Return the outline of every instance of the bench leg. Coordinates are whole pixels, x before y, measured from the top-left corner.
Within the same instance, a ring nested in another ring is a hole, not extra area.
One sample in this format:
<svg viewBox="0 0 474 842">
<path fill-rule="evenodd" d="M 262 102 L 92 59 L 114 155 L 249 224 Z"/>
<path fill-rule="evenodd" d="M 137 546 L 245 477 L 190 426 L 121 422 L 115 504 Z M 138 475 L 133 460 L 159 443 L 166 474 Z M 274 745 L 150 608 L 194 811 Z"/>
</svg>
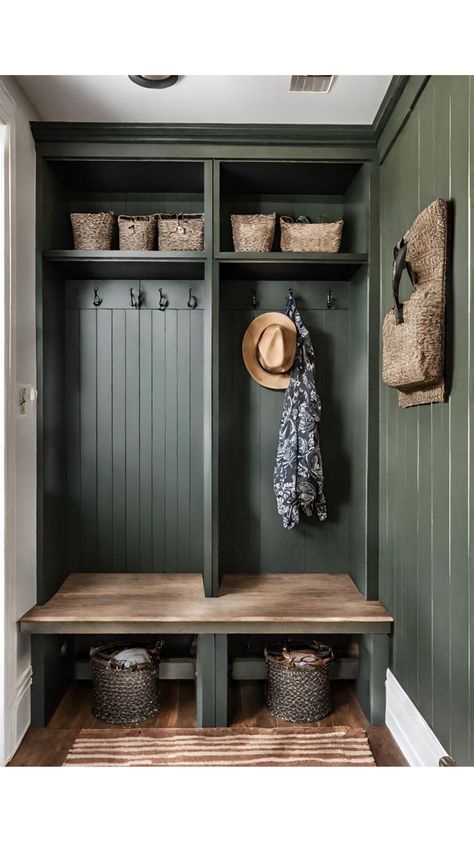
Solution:
<svg viewBox="0 0 474 842">
<path fill-rule="evenodd" d="M 386 672 L 389 665 L 389 636 L 384 634 L 376 634 L 374 635 L 363 635 L 360 639 L 360 674 L 356 684 L 357 695 L 367 717 L 373 725 L 385 725 L 385 690 Z"/>
<path fill-rule="evenodd" d="M 226 727 L 228 717 L 228 670 L 227 635 L 202 634 L 198 636 L 198 643 L 196 665 L 196 721 L 197 727 Z"/>
<path fill-rule="evenodd" d="M 226 727 L 228 723 L 229 691 L 229 676 L 228 653 L 228 637 L 224 634 L 215 635 L 216 641 L 215 655 L 216 677 L 216 718 L 215 723 L 216 727 Z"/>
</svg>

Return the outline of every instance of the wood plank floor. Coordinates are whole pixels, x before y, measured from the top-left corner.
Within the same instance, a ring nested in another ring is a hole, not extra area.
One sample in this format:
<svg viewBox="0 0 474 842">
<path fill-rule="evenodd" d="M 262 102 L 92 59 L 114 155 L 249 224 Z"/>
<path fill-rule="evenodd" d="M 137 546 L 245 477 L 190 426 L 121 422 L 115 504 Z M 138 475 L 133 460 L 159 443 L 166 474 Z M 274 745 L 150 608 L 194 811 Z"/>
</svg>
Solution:
<svg viewBox="0 0 474 842">
<path fill-rule="evenodd" d="M 91 686 L 89 682 L 79 681 L 71 685 L 46 728 L 30 729 L 10 764 L 12 766 L 61 766 L 75 738 L 83 728 L 109 729 L 116 731 L 118 726 L 111 726 L 94 718 L 91 712 Z M 377 766 L 406 766 L 406 762 L 385 726 L 370 726 L 358 702 L 350 682 L 336 680 L 332 685 L 333 712 L 313 727 L 341 725 L 364 728 L 367 732 Z M 136 727 L 143 728 L 189 728 L 195 726 L 195 698 L 194 683 L 190 681 L 162 681 L 161 686 L 161 711 L 157 717 Z M 262 682 L 256 681 L 233 682 L 230 724 L 234 726 L 249 726 L 264 727 L 289 726 L 286 722 L 276 719 L 266 709 L 263 698 Z"/>
<path fill-rule="evenodd" d="M 171 633 L 255 633 L 266 632 L 285 633 L 389 633 L 393 620 L 379 601 L 367 601 L 347 574 L 288 574 L 228 575 L 223 578 L 219 598 L 207 599 L 204 595 L 202 577 L 196 574 L 100 574 L 76 573 L 70 575 L 56 594 L 44 605 L 34 607 L 20 619 L 21 629 L 31 633 Z"/>
</svg>

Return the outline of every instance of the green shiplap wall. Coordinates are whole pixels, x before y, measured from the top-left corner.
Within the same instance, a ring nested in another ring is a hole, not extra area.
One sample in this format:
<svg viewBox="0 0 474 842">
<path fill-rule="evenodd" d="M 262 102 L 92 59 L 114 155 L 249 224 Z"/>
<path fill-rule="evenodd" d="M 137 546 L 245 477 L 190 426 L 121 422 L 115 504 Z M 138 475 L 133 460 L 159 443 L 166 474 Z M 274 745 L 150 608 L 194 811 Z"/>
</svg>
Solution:
<svg viewBox="0 0 474 842">
<path fill-rule="evenodd" d="M 163 312 L 156 309 L 107 308 L 105 302 L 97 309 L 65 309 L 67 418 L 68 571 L 119 572 L 202 572 L 203 561 L 203 310 L 170 309 Z M 123 284 L 123 299 L 127 301 L 128 285 Z"/>
<path fill-rule="evenodd" d="M 392 671 L 449 753 L 461 764 L 474 764 L 474 722 L 470 711 L 474 693 L 474 674 L 469 667 L 474 654 L 473 591 L 471 532 L 474 522 L 472 475 L 473 398 L 472 379 L 474 324 L 471 275 L 472 205 L 472 151 L 474 147 L 474 81 L 471 77 L 431 77 L 412 113 L 381 166 L 381 316 L 391 308 L 391 249 L 417 214 L 437 196 L 449 199 L 452 235 L 447 286 L 447 379 L 450 398 L 445 403 L 398 410 L 396 392 L 381 385 L 380 425 L 380 598 L 396 619 L 391 654 Z M 404 298 L 409 292 L 405 281 Z"/>
<path fill-rule="evenodd" d="M 288 283 L 277 281 L 254 282 L 258 304 L 255 310 L 248 308 L 248 282 L 225 282 L 222 292 L 220 373 L 220 559 L 221 571 L 238 573 L 307 572 L 350 573 L 364 592 L 366 585 L 365 530 L 354 529 L 354 519 L 364 525 L 365 473 L 354 469 L 360 453 L 365 462 L 364 439 L 365 422 L 354 407 L 353 382 L 358 382 L 359 364 L 366 370 L 366 360 L 359 342 L 355 348 L 351 306 L 353 293 L 349 282 L 294 282 L 296 300 L 303 320 L 311 334 L 316 356 L 316 384 L 322 403 L 322 418 L 319 426 L 328 512 L 327 521 L 320 523 L 316 516 L 305 518 L 292 530 L 285 530 L 277 511 L 273 485 L 273 476 L 284 393 L 259 386 L 249 375 L 243 363 L 241 350 L 242 338 L 249 323 L 264 310 L 283 309 Z M 327 310 L 326 295 L 329 284 L 337 301 L 334 309 Z M 360 389 L 362 401 L 366 393 L 363 383 Z M 353 450 L 355 442 L 357 450 L 356 459 Z"/>
</svg>

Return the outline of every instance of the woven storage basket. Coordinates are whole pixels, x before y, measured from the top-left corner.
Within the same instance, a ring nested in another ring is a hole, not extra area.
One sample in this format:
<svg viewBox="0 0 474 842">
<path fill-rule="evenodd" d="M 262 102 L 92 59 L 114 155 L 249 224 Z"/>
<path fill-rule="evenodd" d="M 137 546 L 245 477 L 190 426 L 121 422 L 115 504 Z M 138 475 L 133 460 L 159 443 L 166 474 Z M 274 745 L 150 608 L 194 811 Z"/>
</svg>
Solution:
<svg viewBox="0 0 474 842">
<path fill-rule="evenodd" d="M 231 221 L 234 249 L 237 252 L 271 252 L 274 238 L 276 218 L 276 213 L 266 215 L 264 214 L 231 215 Z"/>
<path fill-rule="evenodd" d="M 158 217 L 158 247 L 160 251 L 202 251 L 204 248 L 204 214 L 177 214 L 171 215 L 160 214 Z"/>
<path fill-rule="evenodd" d="M 291 639 L 278 642 L 265 649 L 265 657 L 267 668 L 266 704 L 271 713 L 277 718 L 293 722 L 312 722 L 323 718 L 329 714 L 331 709 L 330 692 L 330 684 L 328 674 L 328 667 L 333 658 L 332 648 L 314 641 L 309 644 L 305 641 Z M 300 658 L 301 650 L 311 652 L 311 657 Z"/>
<path fill-rule="evenodd" d="M 119 250 L 152 250 L 156 247 L 157 231 L 157 223 L 156 216 L 152 215 L 140 216 L 132 216 L 122 215 L 118 217 L 119 237 Z"/>
<path fill-rule="evenodd" d="M 113 660 L 113 655 L 126 648 L 139 645 L 135 640 L 134 644 L 127 642 L 106 644 L 91 648 L 90 657 L 93 685 L 93 716 L 112 724 L 135 724 L 154 717 L 159 712 L 159 656 L 163 641 L 158 641 L 153 646 L 142 644 L 152 658 L 150 662 L 127 667 Z"/>
<path fill-rule="evenodd" d="M 109 250 L 111 247 L 115 221 L 115 215 L 111 212 L 102 212 L 98 213 L 71 213 L 70 217 L 73 231 L 74 249 L 91 250 Z"/>
<path fill-rule="evenodd" d="M 281 251 L 286 252 L 306 252 L 337 253 L 340 248 L 343 225 L 343 220 L 327 223 L 307 223 L 295 222 L 289 217 L 284 216 L 280 218 L 281 240 Z"/>
</svg>

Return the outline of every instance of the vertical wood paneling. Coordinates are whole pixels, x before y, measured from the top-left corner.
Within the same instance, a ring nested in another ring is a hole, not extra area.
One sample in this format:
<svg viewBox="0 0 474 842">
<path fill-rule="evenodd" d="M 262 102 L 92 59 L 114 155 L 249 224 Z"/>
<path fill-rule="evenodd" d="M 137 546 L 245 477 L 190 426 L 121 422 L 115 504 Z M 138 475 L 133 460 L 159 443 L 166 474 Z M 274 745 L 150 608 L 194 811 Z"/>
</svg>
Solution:
<svg viewBox="0 0 474 842">
<path fill-rule="evenodd" d="M 131 572 L 167 571 L 200 572 L 203 562 L 203 311 L 185 309 L 162 312 L 144 308 L 140 311 L 102 308 L 66 310 L 67 467 L 68 483 L 68 569 Z"/>
<path fill-rule="evenodd" d="M 179 344 L 177 350 L 178 374 L 177 381 L 177 430 L 178 436 L 177 459 L 177 512 L 179 519 L 177 550 L 177 567 L 179 571 L 186 570 L 188 565 L 190 542 L 190 440 L 189 432 L 190 422 L 190 311 L 177 311 L 177 328 L 179 339 Z"/>
<path fill-rule="evenodd" d="M 159 311 L 152 311 L 152 394 L 152 479 L 153 501 L 152 511 L 153 515 L 153 572 L 166 571 L 166 467 L 165 463 L 166 445 L 166 378 L 164 374 L 167 369 L 165 338 L 165 321 L 164 314 Z"/>
<path fill-rule="evenodd" d="M 469 100 L 468 104 L 469 124 L 469 163 L 468 186 L 470 203 L 468 210 L 468 267 L 469 297 L 468 301 L 469 323 L 469 338 L 467 359 L 468 369 L 469 398 L 468 415 L 469 422 L 468 435 L 468 553 L 469 560 L 468 573 L 468 639 L 470 656 L 469 661 L 468 679 L 469 683 L 468 701 L 469 705 L 469 723 L 468 746 L 470 761 L 474 754 L 474 671 L 471 662 L 474 651 L 474 598 L 473 591 L 474 577 L 472 569 L 474 513 L 474 490 L 473 486 L 474 472 L 474 428 L 472 376 L 473 372 L 474 350 L 474 341 L 473 274 L 472 260 L 473 256 L 472 245 L 474 241 L 474 216 L 471 203 L 474 191 L 474 85 L 472 77 L 469 77 Z"/>
<path fill-rule="evenodd" d="M 78 311 L 66 311 L 65 320 L 66 356 L 65 365 L 66 425 L 68 430 L 66 455 L 67 463 L 67 525 L 68 547 L 68 567 L 71 572 L 78 572 L 81 568 L 81 453 L 80 444 L 81 440 L 80 401 L 80 315 Z"/>
<path fill-rule="evenodd" d="M 166 569 L 172 571 L 177 570 L 178 560 L 178 413 L 178 352 L 177 311 L 168 311 L 160 314 L 165 321 L 165 341 L 166 369 L 160 373 L 165 379 L 165 422 L 166 426 L 165 435 L 165 473 L 166 481 L 165 517 L 166 521 L 165 548 Z"/>
<path fill-rule="evenodd" d="M 451 751 L 462 763 L 467 761 L 466 741 L 469 719 L 468 679 L 467 667 L 469 657 L 467 629 L 468 625 L 468 461 L 466 457 L 468 445 L 468 417 L 469 389 L 467 355 L 469 332 L 468 205 L 469 200 L 468 185 L 469 162 L 468 158 L 469 138 L 469 86 L 467 77 L 460 76 L 451 81 L 451 192 L 453 199 L 454 222 L 453 231 L 453 294 L 451 323 L 453 356 L 450 427 L 451 438 L 450 491 L 450 632 L 450 669 Z"/>
<path fill-rule="evenodd" d="M 432 647 L 433 621 L 433 587 L 432 564 L 433 560 L 432 527 L 433 506 L 432 501 L 432 419 L 433 407 L 429 406 L 421 406 L 417 408 L 418 422 L 417 479 L 418 514 L 417 533 L 417 555 L 418 563 L 417 596 L 418 626 L 417 648 L 419 653 L 418 664 L 418 706 L 427 712 L 430 720 L 433 714 L 433 670 Z M 435 185 L 434 107 L 434 84 L 430 83 L 427 87 L 419 104 L 417 117 L 419 134 L 418 157 L 419 176 L 418 181 L 418 190 L 419 194 L 418 211 L 427 206 L 433 200 Z"/>
<path fill-rule="evenodd" d="M 381 167 L 382 314 L 390 308 L 390 257 L 393 244 L 407 228 L 418 211 L 439 196 L 450 200 L 452 248 L 447 285 L 447 378 L 449 397 L 445 404 L 399 410 L 394 392 L 382 387 L 380 407 L 381 464 L 380 489 L 380 532 L 381 598 L 395 616 L 392 667 L 400 681 L 447 750 L 462 764 L 473 762 L 470 663 L 472 655 L 470 590 L 472 557 L 470 538 L 472 507 L 471 485 L 472 433 L 471 417 L 472 389 L 470 382 L 472 346 L 471 238 L 472 120 L 470 80 L 464 77 L 432 77 L 409 119 Z"/>
<path fill-rule="evenodd" d="M 80 384 L 81 406 L 80 416 L 81 456 L 81 529 L 82 541 L 81 570 L 92 571 L 96 568 L 97 558 L 97 368 L 96 364 L 97 342 L 97 312 L 85 310 L 80 313 Z"/>
<path fill-rule="evenodd" d="M 320 523 L 316 516 L 303 519 L 296 529 L 284 530 L 277 511 L 273 485 L 273 476 L 284 393 L 260 387 L 247 373 L 241 357 L 242 337 L 248 324 L 259 314 L 258 310 L 223 310 L 221 318 L 221 432 L 220 444 L 222 456 L 220 487 L 221 507 L 221 566 L 223 572 L 347 572 L 361 548 L 350 544 L 350 523 L 352 514 L 350 480 L 350 457 L 352 418 L 348 396 L 351 373 L 349 353 L 350 344 L 349 311 L 345 306 L 335 310 L 311 309 L 305 305 L 299 310 L 312 337 L 316 355 L 316 379 L 323 406 L 320 430 L 329 509 L 328 521 Z M 238 285 L 230 286 L 227 294 L 239 301 Z"/>
<path fill-rule="evenodd" d="M 139 314 L 139 369 L 138 373 L 140 393 L 139 394 L 139 475 L 140 479 L 139 516 L 139 566 L 140 572 L 153 572 L 152 555 L 152 463 L 151 459 L 152 447 L 152 311 L 145 310 Z"/>
<path fill-rule="evenodd" d="M 98 528 L 97 571 L 105 572 L 111 569 L 111 563 L 113 556 L 113 518 L 112 495 L 113 482 L 112 459 L 112 312 L 107 311 L 97 311 L 97 451 L 97 508 Z"/>
<path fill-rule="evenodd" d="M 112 571 L 117 572 L 125 572 L 126 568 L 126 374 L 125 351 L 126 312 L 121 310 L 112 312 L 112 437 L 113 507 L 113 548 Z"/>
<path fill-rule="evenodd" d="M 444 746 L 450 751 L 450 730 L 451 718 L 449 685 L 450 675 L 450 602 L 449 598 L 450 576 L 450 424 L 451 407 L 449 403 L 433 406 L 433 611 L 435 619 L 433 630 L 433 725 L 436 733 Z M 451 155 L 450 146 L 450 77 L 438 77 L 434 79 L 435 87 L 435 134 L 433 140 L 435 147 L 435 165 L 436 169 L 435 194 L 450 199 L 451 195 L 450 166 Z M 452 366 L 452 358 L 449 325 L 450 289 L 455 282 L 451 277 L 447 285 L 447 306 L 448 324 L 446 358 L 448 375 Z"/>
<path fill-rule="evenodd" d="M 189 434 L 189 553 L 187 571 L 192 572 L 201 572 L 203 565 L 203 533 L 204 525 L 203 492 L 203 375 L 204 368 L 203 353 L 203 311 L 196 311 L 190 314 L 189 321 L 190 326 L 189 365 L 190 380 L 189 385 L 190 403 Z"/>
<path fill-rule="evenodd" d="M 139 313 L 134 310 L 127 310 L 125 318 L 125 389 L 126 393 L 125 410 L 126 434 L 126 564 L 127 572 L 138 572 L 140 568 L 140 418 L 140 356 L 139 333 Z"/>
</svg>

